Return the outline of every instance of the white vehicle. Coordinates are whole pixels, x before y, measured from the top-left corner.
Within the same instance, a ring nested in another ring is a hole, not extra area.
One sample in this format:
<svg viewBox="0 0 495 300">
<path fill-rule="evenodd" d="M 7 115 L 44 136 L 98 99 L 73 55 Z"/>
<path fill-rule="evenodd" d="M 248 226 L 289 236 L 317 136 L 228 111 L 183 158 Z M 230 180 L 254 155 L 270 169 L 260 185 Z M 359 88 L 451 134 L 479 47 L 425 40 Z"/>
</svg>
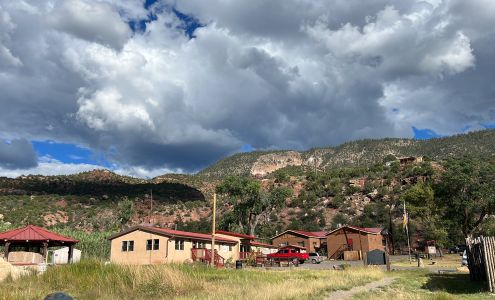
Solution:
<svg viewBox="0 0 495 300">
<path fill-rule="evenodd" d="M 461 265 L 463 266 L 467 266 L 468 264 L 467 252 L 465 249 L 462 255 L 461 261 Z"/>
<path fill-rule="evenodd" d="M 308 261 L 309 261 L 314 264 L 318 264 L 322 262 L 324 260 L 322 256 L 315 252 L 310 252 L 309 255 Z"/>
</svg>

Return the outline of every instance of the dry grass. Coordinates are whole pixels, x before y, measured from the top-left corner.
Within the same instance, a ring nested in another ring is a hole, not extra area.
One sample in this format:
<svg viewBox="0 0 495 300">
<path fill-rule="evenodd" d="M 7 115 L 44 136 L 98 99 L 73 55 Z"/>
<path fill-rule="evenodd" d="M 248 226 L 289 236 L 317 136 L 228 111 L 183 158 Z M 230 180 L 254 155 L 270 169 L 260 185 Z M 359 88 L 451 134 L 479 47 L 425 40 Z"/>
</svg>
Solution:
<svg viewBox="0 0 495 300">
<path fill-rule="evenodd" d="M 266 270 L 254 269 L 234 270 L 230 269 L 218 270 L 206 268 L 201 266 L 167 265 L 133 267 L 113 265 L 106 265 L 96 261 L 86 261 L 69 266 L 63 266 L 51 268 L 41 276 L 32 275 L 23 277 L 17 280 L 9 279 L 0 284 L 0 299 L 41 299 L 46 295 L 55 291 L 64 291 L 79 299 L 251 299 L 315 299 L 322 298 L 330 291 L 350 288 L 383 278 L 383 272 L 377 269 L 352 268 L 344 271 L 291 269 L 281 270 Z"/>
</svg>

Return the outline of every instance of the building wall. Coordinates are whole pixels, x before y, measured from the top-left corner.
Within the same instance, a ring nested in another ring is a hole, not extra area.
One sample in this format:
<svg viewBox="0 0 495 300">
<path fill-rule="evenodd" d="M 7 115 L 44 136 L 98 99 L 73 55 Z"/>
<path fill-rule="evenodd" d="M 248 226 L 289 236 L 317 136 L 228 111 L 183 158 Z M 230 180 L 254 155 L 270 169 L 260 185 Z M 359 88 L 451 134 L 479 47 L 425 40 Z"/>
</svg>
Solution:
<svg viewBox="0 0 495 300">
<path fill-rule="evenodd" d="M 320 239 L 311 237 L 311 238 L 300 236 L 290 232 L 288 232 L 273 239 L 272 242 L 273 245 L 278 247 L 282 244 L 289 245 L 303 246 L 306 247 L 307 252 L 315 252 L 315 247 L 318 248 L 320 247 L 321 243 Z M 300 243 L 304 243 L 303 245 Z"/>
<path fill-rule="evenodd" d="M 368 247 L 369 251 L 376 249 L 383 250 L 381 251 L 386 251 L 386 246 L 382 244 L 384 243 L 383 240 L 384 237 L 380 234 L 381 235 L 368 235 L 368 241 L 369 245 Z"/>
<path fill-rule="evenodd" d="M 177 240 L 184 240 L 184 245 L 183 250 L 175 250 L 176 239 L 171 239 L 158 235 L 145 232 L 140 230 L 137 230 L 114 239 L 111 242 L 111 249 L 110 260 L 116 263 L 141 265 L 146 264 L 175 263 L 182 263 L 192 261 L 192 257 L 193 239 L 183 238 L 177 238 Z M 229 251 L 229 245 L 224 243 L 216 242 L 215 247 L 218 254 L 226 260 L 230 258 L 237 259 L 239 252 L 237 251 L 238 245 L 231 245 L 231 251 Z M 159 250 L 146 250 L 146 243 L 148 239 L 159 239 Z M 122 251 L 122 242 L 134 240 L 134 251 Z M 211 250 L 211 242 L 206 242 L 205 247 Z"/>
<path fill-rule="evenodd" d="M 385 250 L 385 248 L 382 244 L 382 236 L 380 235 L 369 234 L 352 230 L 353 229 L 346 229 L 347 238 L 352 240 L 352 250 L 357 251 L 361 251 L 365 252 L 376 249 Z M 343 229 L 341 229 L 327 236 L 327 247 L 328 257 L 331 257 L 340 248 L 347 243 L 346 240 L 346 236 Z"/>
<path fill-rule="evenodd" d="M 252 246 L 252 251 L 259 252 L 265 255 L 273 253 L 275 253 L 279 250 L 276 248 L 272 248 L 260 246 Z"/>
<path fill-rule="evenodd" d="M 231 253 L 225 253 L 226 257 L 219 252 L 219 254 L 227 260 L 230 256 L 233 260 L 237 260 L 240 259 L 240 252 L 241 238 L 228 235 L 220 234 L 215 234 L 216 237 L 219 237 L 237 241 L 237 244 L 232 246 L 233 248 L 233 252 Z"/>
<path fill-rule="evenodd" d="M 110 258 L 111 262 L 126 264 L 135 264 L 139 265 L 144 264 L 158 264 L 167 262 L 167 246 L 169 239 L 160 235 L 152 234 L 143 231 L 137 230 L 111 240 L 111 249 Z M 149 239 L 159 239 L 159 250 L 152 250 L 150 251 L 146 250 L 146 241 Z M 122 251 L 122 242 L 134 240 L 134 251 Z"/>
</svg>

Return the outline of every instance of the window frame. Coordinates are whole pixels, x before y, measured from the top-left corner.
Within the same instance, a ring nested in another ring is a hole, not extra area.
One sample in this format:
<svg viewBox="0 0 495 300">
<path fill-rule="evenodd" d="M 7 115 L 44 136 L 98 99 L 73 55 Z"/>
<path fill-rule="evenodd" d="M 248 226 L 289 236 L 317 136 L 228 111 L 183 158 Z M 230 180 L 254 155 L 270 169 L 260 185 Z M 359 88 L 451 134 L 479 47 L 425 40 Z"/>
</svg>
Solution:
<svg viewBox="0 0 495 300">
<path fill-rule="evenodd" d="M 121 252 L 130 252 L 134 251 L 134 240 L 123 240 L 121 246 Z"/>
<path fill-rule="evenodd" d="M 175 250 L 178 251 L 182 251 L 184 250 L 184 246 L 185 240 L 181 239 L 175 239 Z"/>
</svg>

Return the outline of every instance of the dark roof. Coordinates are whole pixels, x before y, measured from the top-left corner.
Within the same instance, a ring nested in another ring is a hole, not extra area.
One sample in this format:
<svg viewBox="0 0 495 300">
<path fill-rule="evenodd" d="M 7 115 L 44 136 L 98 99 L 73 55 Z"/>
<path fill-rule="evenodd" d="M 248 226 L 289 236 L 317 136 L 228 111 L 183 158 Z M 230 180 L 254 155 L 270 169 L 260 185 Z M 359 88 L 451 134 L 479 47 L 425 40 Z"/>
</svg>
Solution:
<svg viewBox="0 0 495 300">
<path fill-rule="evenodd" d="M 142 225 L 138 225 L 113 235 L 107 239 L 111 240 L 137 230 L 153 233 L 164 236 L 171 237 L 179 237 L 192 239 L 196 240 L 200 240 L 211 241 L 212 237 L 210 234 L 206 234 L 190 232 L 183 231 L 163 228 L 152 226 Z M 215 240 L 219 242 L 230 243 L 234 244 L 238 242 L 237 241 L 219 237 L 215 237 Z"/>
<path fill-rule="evenodd" d="M 0 240 L 5 242 L 10 241 L 42 241 L 66 243 L 76 243 L 80 241 L 55 233 L 47 230 L 33 225 L 28 225 L 28 226 L 0 233 Z"/>
<path fill-rule="evenodd" d="M 353 230 L 362 232 L 370 234 L 382 234 L 380 233 L 384 230 L 381 228 L 368 228 L 352 226 L 348 225 L 345 225 L 331 231 L 326 235 L 329 235 L 341 229 L 346 228 Z"/>
<path fill-rule="evenodd" d="M 271 238 L 273 239 L 284 234 L 288 232 L 290 232 L 301 235 L 306 237 L 310 237 L 323 238 L 327 235 L 327 232 L 323 231 L 312 232 L 297 230 L 287 230 Z"/>
<path fill-rule="evenodd" d="M 253 240 L 257 238 L 254 236 L 243 234 L 232 232 L 220 230 L 217 230 L 216 233 L 219 234 L 227 235 L 244 239 L 248 239 Z"/>
</svg>

